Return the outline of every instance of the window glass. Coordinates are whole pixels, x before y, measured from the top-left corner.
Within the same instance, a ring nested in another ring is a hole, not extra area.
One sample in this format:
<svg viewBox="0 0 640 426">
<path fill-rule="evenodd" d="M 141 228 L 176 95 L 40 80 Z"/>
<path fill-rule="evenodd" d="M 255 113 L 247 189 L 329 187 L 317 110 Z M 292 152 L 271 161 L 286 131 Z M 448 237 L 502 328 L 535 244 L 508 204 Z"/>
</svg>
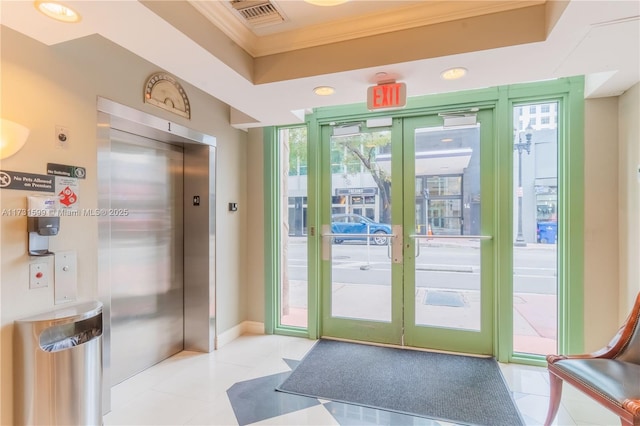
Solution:
<svg viewBox="0 0 640 426">
<path fill-rule="evenodd" d="M 285 326 L 300 327 L 307 328 L 307 209 L 307 138 L 306 127 L 280 129 L 278 133 L 278 142 L 281 147 L 281 190 L 287 203 L 280 209 L 282 246 L 281 255 L 281 276 L 279 290 L 279 324 Z"/>
<path fill-rule="evenodd" d="M 514 150 L 513 173 L 514 179 L 513 212 L 514 216 L 513 281 L 513 352 L 543 355 L 557 353 L 557 292 L 558 260 L 557 251 L 558 233 L 557 188 L 558 166 L 557 162 L 558 140 L 558 130 L 556 124 L 557 103 L 540 104 L 539 112 L 552 111 L 551 116 L 541 117 L 540 123 L 545 125 L 538 125 L 537 114 L 530 114 L 525 124 L 516 112 L 523 106 L 514 107 Z M 533 105 L 526 109 L 534 111 Z"/>
</svg>

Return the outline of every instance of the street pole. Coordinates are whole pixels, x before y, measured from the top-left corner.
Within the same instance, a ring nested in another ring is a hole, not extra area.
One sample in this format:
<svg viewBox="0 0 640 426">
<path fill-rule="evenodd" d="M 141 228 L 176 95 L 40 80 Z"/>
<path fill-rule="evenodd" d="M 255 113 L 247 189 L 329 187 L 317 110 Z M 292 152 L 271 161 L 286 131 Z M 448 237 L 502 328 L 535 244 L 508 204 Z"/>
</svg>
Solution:
<svg viewBox="0 0 640 426">
<path fill-rule="evenodd" d="M 370 261 L 370 236 L 369 238 L 370 232 L 370 225 L 367 221 L 367 233 L 366 244 L 367 262 L 366 264 L 361 266 L 360 269 L 363 270 L 369 270 L 371 266 Z"/>
<path fill-rule="evenodd" d="M 526 150 L 527 154 L 530 154 L 531 145 L 532 129 L 529 124 L 526 129 L 525 136 L 526 141 L 522 143 L 522 133 L 519 134 L 518 138 L 518 142 L 514 144 L 514 150 L 518 150 L 518 187 L 517 191 L 518 203 L 518 212 L 517 235 L 514 244 L 517 247 L 526 247 L 527 245 L 523 235 L 523 227 L 522 220 L 523 212 L 522 201 L 523 197 L 522 176 L 522 153 Z"/>
</svg>

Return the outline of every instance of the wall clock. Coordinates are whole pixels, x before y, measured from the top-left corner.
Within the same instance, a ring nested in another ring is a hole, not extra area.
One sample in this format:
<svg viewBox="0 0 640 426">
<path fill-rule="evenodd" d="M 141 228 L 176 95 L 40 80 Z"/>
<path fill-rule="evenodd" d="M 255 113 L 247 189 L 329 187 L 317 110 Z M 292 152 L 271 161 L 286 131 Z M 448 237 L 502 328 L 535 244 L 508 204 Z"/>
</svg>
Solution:
<svg viewBox="0 0 640 426">
<path fill-rule="evenodd" d="M 160 72 L 151 75 L 147 80 L 144 91 L 144 102 L 148 103 L 171 112 L 180 116 L 190 119 L 190 104 L 186 93 L 178 81 L 168 73 Z"/>
</svg>

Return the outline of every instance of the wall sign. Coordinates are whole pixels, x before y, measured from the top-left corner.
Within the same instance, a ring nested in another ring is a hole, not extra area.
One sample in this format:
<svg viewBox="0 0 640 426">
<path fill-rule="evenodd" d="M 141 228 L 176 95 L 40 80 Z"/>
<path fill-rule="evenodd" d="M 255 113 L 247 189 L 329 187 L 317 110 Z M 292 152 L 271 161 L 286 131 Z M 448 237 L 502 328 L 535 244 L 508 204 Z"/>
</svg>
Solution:
<svg viewBox="0 0 640 426">
<path fill-rule="evenodd" d="M 394 83 L 379 84 L 375 86 L 369 86 L 367 93 L 367 107 L 369 110 L 373 110 L 395 108 L 400 108 L 406 106 L 406 83 Z"/>
<path fill-rule="evenodd" d="M 75 210 L 79 197 L 79 184 L 78 179 L 67 177 L 55 177 L 55 192 L 58 196 L 58 199 L 61 209 L 68 209 Z"/>
<path fill-rule="evenodd" d="M 0 189 L 7 189 L 31 191 L 48 192 L 53 193 L 55 189 L 53 176 L 2 170 L 0 170 Z"/>
<path fill-rule="evenodd" d="M 79 167 L 75 166 L 58 164 L 52 163 L 47 163 L 47 174 L 50 175 L 82 179 L 86 179 L 86 169 L 83 167 Z"/>
<path fill-rule="evenodd" d="M 378 188 L 337 188 L 336 191 L 336 195 L 376 195 L 378 190 Z"/>
</svg>

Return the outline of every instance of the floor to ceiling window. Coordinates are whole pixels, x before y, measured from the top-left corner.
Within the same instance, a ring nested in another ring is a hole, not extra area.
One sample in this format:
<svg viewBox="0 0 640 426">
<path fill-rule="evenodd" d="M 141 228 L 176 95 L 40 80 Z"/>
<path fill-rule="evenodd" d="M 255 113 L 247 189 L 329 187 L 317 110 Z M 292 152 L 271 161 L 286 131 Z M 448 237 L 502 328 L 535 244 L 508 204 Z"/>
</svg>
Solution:
<svg viewBox="0 0 640 426">
<path fill-rule="evenodd" d="M 583 211 L 583 77 L 418 97 L 403 109 L 371 113 L 362 105 L 320 108 L 308 115 L 306 125 L 268 129 L 265 135 L 266 246 L 266 332 L 299 333 L 315 338 L 351 330 L 358 335 L 380 335 L 380 329 L 394 324 L 398 344 L 430 347 L 423 334 L 406 332 L 414 324 L 440 333 L 440 320 L 431 300 L 418 294 L 428 282 L 399 287 L 391 322 L 385 309 L 371 310 L 364 326 L 351 320 L 357 306 L 376 307 L 375 291 L 363 292 L 359 304 L 341 303 L 340 294 L 350 289 L 343 276 L 356 267 L 354 274 L 375 276 L 383 290 L 390 270 L 394 282 L 400 282 L 414 269 L 427 279 L 442 275 L 453 289 L 482 274 L 482 282 L 491 283 L 482 293 L 485 312 L 472 326 L 464 326 L 468 341 L 483 333 L 484 353 L 491 353 L 502 361 L 542 363 L 546 354 L 582 351 Z M 371 150 L 380 169 L 395 175 L 390 217 L 382 206 L 381 186 L 374 181 L 358 154 L 381 134 L 387 145 Z M 478 239 L 466 248 L 471 252 L 485 250 L 481 269 L 476 258 L 466 258 L 469 272 L 433 270 L 435 262 L 446 246 L 472 238 Z M 472 163 L 459 163 L 470 155 L 466 146 L 454 147 L 458 132 L 485 130 L 477 149 L 483 152 L 482 179 L 471 177 Z M 376 241 L 371 229 L 359 231 L 361 242 L 337 228 L 348 221 L 357 216 L 357 224 L 380 223 L 391 229 L 384 240 Z M 447 127 L 448 111 L 477 113 L 480 126 L 467 129 Z M 427 152 L 422 137 L 433 136 L 442 145 L 436 158 Z M 469 288 L 457 304 L 437 309 L 463 310 L 473 302 Z M 435 348 L 461 351 L 459 345 L 445 346 L 459 339 L 441 339 Z M 357 126 L 351 152 L 343 127 Z M 414 305 L 432 311 L 424 322 L 412 310 Z M 368 127 L 369 118 L 384 118 L 385 128 Z M 481 201 L 486 210 L 482 216 L 475 213 Z M 439 295 L 456 296 L 438 286 Z M 362 262 L 352 260 L 355 252 L 362 253 Z M 484 191 L 473 194 L 480 181 Z M 430 163 L 441 168 L 429 172 Z M 387 170 L 385 165 L 395 161 L 395 166 Z M 439 164 L 449 157 L 451 164 Z M 449 132 L 441 136 L 437 129 Z"/>
<path fill-rule="evenodd" d="M 557 296 L 558 210 L 558 102 L 516 104 L 513 109 L 514 151 L 513 169 L 514 173 L 514 198 L 513 289 L 513 352 L 543 355 L 557 352 L 558 310 Z"/>
<path fill-rule="evenodd" d="M 308 174 L 307 165 L 307 136 L 306 127 L 281 128 L 278 133 L 278 143 L 280 147 L 280 175 L 281 201 L 280 205 L 281 241 L 281 275 L 279 291 L 279 324 L 283 326 L 299 327 L 306 328 L 307 324 L 308 269 L 307 256 L 307 178 Z"/>
</svg>

